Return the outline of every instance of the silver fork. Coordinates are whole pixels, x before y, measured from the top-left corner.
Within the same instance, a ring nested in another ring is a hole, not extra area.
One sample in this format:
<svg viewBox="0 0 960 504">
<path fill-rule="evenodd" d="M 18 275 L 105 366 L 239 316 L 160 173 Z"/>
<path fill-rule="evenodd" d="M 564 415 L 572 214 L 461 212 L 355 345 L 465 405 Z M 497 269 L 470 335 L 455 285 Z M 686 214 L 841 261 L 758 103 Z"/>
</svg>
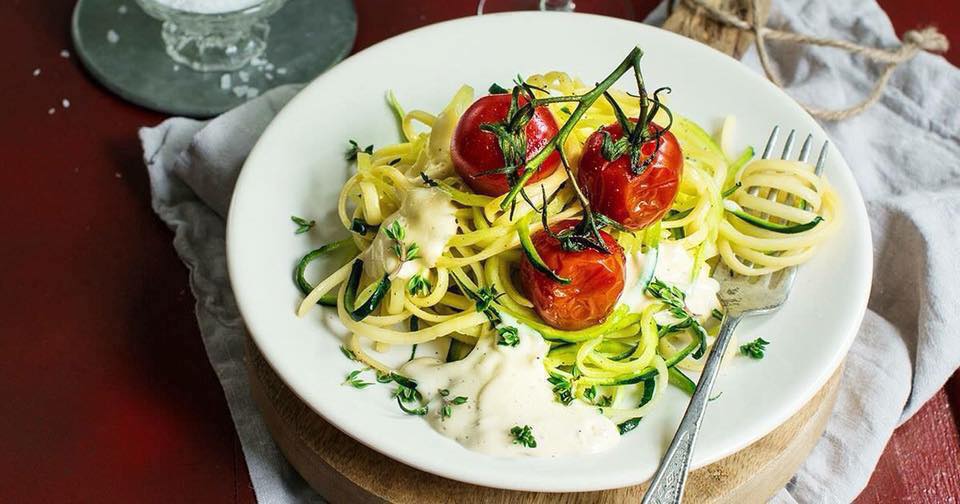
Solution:
<svg viewBox="0 0 960 504">
<path fill-rule="evenodd" d="M 703 418 L 722 360 L 736 327 L 743 318 L 772 313 L 778 310 L 787 299 L 796 273 L 796 266 L 758 277 L 751 277 L 734 274 L 721 260 L 712 276 L 721 284 L 718 296 L 725 313 L 718 336 L 708 357 L 695 391 L 676 433 L 642 501 L 643 504 L 653 503 L 662 504 L 681 502 L 690 464 L 691 456 Z M 777 125 L 772 131 L 761 157 L 767 159 L 776 145 L 780 129 Z M 796 132 L 791 130 L 783 148 L 781 159 L 790 159 Z M 799 160 L 804 162 L 808 160 L 813 136 L 808 135 L 801 148 Z M 825 161 L 828 143 L 824 142 L 815 167 L 815 173 L 820 176 Z M 777 191 L 771 190 L 767 196 L 771 201 L 777 197 Z M 747 188 L 750 193 L 756 195 L 760 187 Z"/>
</svg>

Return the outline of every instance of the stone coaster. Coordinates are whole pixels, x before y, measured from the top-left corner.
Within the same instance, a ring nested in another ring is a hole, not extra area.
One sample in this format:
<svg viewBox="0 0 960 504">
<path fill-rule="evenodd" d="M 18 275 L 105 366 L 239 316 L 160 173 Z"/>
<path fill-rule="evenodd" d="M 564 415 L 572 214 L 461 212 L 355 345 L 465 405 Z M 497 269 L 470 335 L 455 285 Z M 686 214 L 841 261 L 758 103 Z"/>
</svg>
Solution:
<svg viewBox="0 0 960 504">
<path fill-rule="evenodd" d="M 161 22 L 145 14 L 134 0 L 79 0 L 74 10 L 71 28 L 75 51 L 86 68 L 95 79 L 126 100 L 165 113 L 198 117 L 209 117 L 226 111 L 278 85 L 308 82 L 347 55 L 353 45 L 357 30 L 356 12 L 350 0 L 300 0 L 291 0 L 269 19 L 271 28 L 265 53 L 242 69 L 230 72 L 198 72 L 175 62 L 167 55 L 160 34 Z"/>
</svg>

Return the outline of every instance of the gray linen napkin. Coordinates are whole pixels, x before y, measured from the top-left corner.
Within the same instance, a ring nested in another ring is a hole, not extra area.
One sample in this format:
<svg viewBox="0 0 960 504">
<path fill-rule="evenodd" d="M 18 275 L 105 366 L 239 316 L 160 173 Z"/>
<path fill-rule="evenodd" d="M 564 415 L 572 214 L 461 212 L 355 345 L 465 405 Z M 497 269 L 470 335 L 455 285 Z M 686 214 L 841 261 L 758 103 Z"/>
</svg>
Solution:
<svg viewBox="0 0 960 504">
<path fill-rule="evenodd" d="M 875 273 L 869 310 L 847 360 L 837 405 L 825 434 L 801 470 L 773 500 L 777 502 L 849 502 L 864 488 L 892 431 L 929 399 L 960 364 L 960 342 L 950 329 L 960 326 L 960 272 L 953 257 L 960 241 L 960 72 L 940 57 L 922 54 L 896 72 L 880 102 L 861 116 L 825 126 L 851 166 L 867 202 L 874 240 Z M 190 283 L 197 302 L 197 317 L 209 357 L 223 387 L 243 448 L 257 498 L 264 502 L 322 501 L 289 466 L 273 443 L 251 398 L 243 363 L 244 327 L 229 287 L 224 254 L 224 219 L 233 186 L 244 159 L 266 125 L 299 88 L 286 85 L 206 123 L 176 117 L 140 132 L 157 214 L 175 231 L 174 246 L 190 270 Z M 771 44 L 770 50 L 793 96 L 822 107 L 840 107 L 858 100 L 868 92 L 877 72 L 842 51 Z M 770 25 L 889 48 L 897 43 L 893 28 L 883 12 L 873 0 L 808 0 L 777 3 Z M 755 54 L 748 52 L 743 61 L 753 69 L 760 69 Z M 663 18 L 662 6 L 647 22 Z"/>
</svg>

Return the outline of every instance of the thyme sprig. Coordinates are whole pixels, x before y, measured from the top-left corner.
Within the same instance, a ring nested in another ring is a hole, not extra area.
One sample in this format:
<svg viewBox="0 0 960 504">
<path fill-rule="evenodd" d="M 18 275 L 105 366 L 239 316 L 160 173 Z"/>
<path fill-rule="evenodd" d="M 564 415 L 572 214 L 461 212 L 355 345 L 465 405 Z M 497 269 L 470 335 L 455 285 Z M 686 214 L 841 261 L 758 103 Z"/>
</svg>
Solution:
<svg viewBox="0 0 960 504">
<path fill-rule="evenodd" d="M 464 396 L 458 396 L 451 399 L 447 399 L 451 392 L 447 389 L 439 389 L 438 392 L 440 396 L 441 406 L 439 413 L 442 421 L 448 418 L 452 415 L 453 406 L 461 405 L 467 402 L 468 398 Z"/>
<path fill-rule="evenodd" d="M 395 277 L 399 272 L 405 262 L 414 260 L 420 257 L 420 246 L 415 242 L 405 243 L 406 234 L 406 230 L 398 220 L 394 220 L 391 224 L 383 229 L 384 234 L 393 242 L 392 249 L 398 259 L 398 263 L 395 269 L 390 274 L 391 278 Z"/>
<path fill-rule="evenodd" d="M 362 148 L 360 146 L 356 141 L 351 139 L 349 142 L 350 146 L 346 152 L 345 157 L 347 161 L 352 161 L 356 160 L 359 153 L 364 153 L 372 155 L 374 146 L 372 144 Z"/>
<path fill-rule="evenodd" d="M 298 226 L 294 234 L 301 234 L 305 233 L 315 226 L 316 222 L 313 220 L 307 220 L 301 217 L 295 216 L 291 216 L 291 221 L 295 223 Z"/>
<path fill-rule="evenodd" d="M 417 273 L 411 277 L 407 283 L 406 288 L 409 294 L 416 296 L 426 296 L 432 290 L 432 286 L 431 282 L 419 273 Z"/>
<path fill-rule="evenodd" d="M 458 275 L 450 273 L 462 293 L 475 302 L 476 310 L 486 315 L 493 328 L 502 322 L 502 318 L 494 305 L 498 298 L 506 293 L 498 293 L 495 287 L 491 287 L 481 286 L 475 291 L 471 289 L 460 279 Z"/>
<path fill-rule="evenodd" d="M 693 358 L 698 359 L 705 353 L 707 333 L 697 318 L 687 309 L 685 301 L 685 293 L 677 287 L 666 283 L 654 277 L 646 287 L 645 292 L 666 305 L 666 311 L 679 321 L 662 329 L 662 334 L 687 329 L 691 329 L 699 341 L 698 347 L 692 354 Z"/>
<path fill-rule="evenodd" d="M 373 383 L 364 381 L 358 377 L 361 373 L 367 369 L 359 369 L 351 372 L 347 375 L 342 385 L 348 385 L 354 388 L 358 389 L 362 389 L 371 385 Z"/>
<path fill-rule="evenodd" d="M 519 344 L 520 340 L 517 327 L 509 326 L 504 326 L 497 329 L 498 334 L 497 345 L 515 347 Z"/>
</svg>

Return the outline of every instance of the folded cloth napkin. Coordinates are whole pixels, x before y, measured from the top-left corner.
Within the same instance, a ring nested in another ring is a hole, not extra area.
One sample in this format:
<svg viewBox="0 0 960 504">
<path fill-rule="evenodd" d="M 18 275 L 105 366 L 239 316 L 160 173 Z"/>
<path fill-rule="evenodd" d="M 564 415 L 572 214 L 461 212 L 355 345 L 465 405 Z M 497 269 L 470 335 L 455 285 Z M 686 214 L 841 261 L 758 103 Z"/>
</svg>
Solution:
<svg viewBox="0 0 960 504">
<path fill-rule="evenodd" d="M 850 502 L 864 488 L 892 432 L 936 392 L 960 364 L 960 343 L 952 329 L 960 326 L 960 272 L 953 256 L 960 242 L 960 72 L 940 57 L 921 54 L 896 72 L 878 104 L 861 115 L 839 123 L 824 125 L 853 169 L 868 206 L 874 240 L 875 272 L 869 310 L 848 357 L 836 407 L 823 437 L 801 470 L 773 500 L 777 502 Z M 206 123 L 176 117 L 139 132 L 153 193 L 153 209 L 175 231 L 174 246 L 190 270 L 190 285 L 197 300 L 197 316 L 208 355 L 224 389 L 258 499 L 267 502 L 322 501 L 288 465 L 273 442 L 251 398 L 243 364 L 244 326 L 233 298 L 225 268 L 224 220 L 233 186 L 244 159 L 266 125 L 299 88 L 286 85 Z M 793 96 L 821 107 L 843 107 L 868 93 L 878 71 L 841 51 L 771 43 L 770 49 Z M 771 26 L 893 48 L 898 43 L 889 20 L 873 0 L 797 0 L 776 3 Z M 743 62 L 759 72 L 756 55 L 748 52 Z M 662 6 L 650 19 L 662 19 Z"/>
</svg>

